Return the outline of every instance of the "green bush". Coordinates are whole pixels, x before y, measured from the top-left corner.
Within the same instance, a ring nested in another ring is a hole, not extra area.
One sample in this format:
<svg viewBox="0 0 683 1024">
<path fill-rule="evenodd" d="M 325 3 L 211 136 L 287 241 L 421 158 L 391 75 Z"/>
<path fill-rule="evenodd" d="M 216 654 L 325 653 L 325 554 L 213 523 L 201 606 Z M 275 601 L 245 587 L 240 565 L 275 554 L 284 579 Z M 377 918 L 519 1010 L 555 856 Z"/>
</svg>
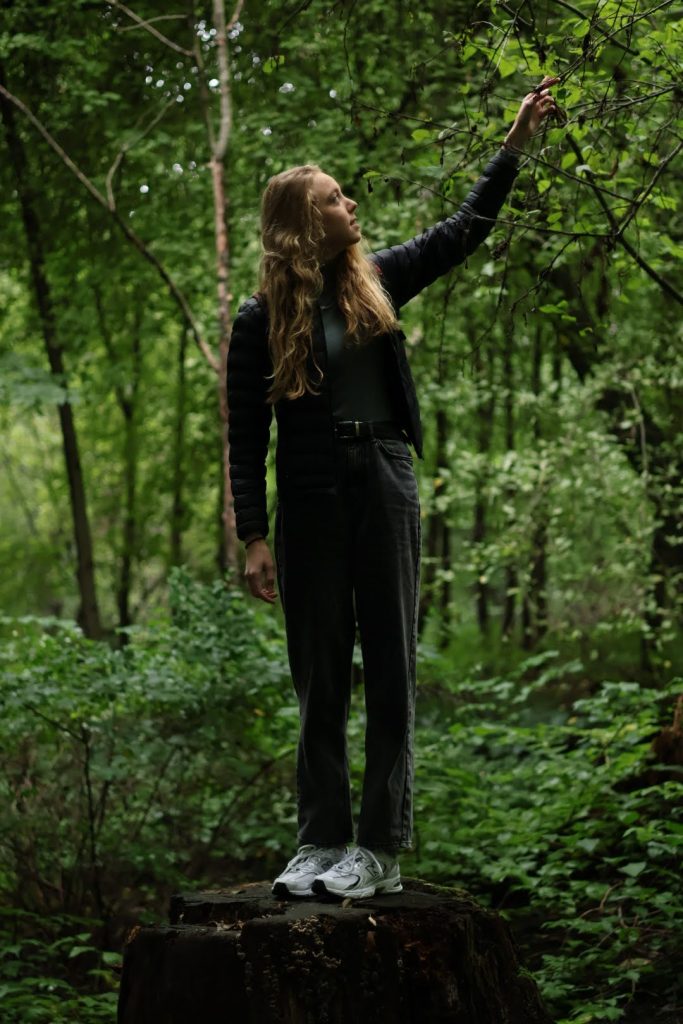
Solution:
<svg viewBox="0 0 683 1024">
<path fill-rule="evenodd" d="M 170 621 L 129 630 L 130 644 L 119 650 L 85 639 L 75 625 L 52 620 L 47 631 L 42 620 L 3 620 L 6 638 L 0 652 L 0 761 L 2 765 L 0 825 L 0 881 L 4 890 L 18 893 L 23 910 L 85 914 L 107 919 L 119 912 L 118 894 L 129 889 L 156 898 L 159 890 L 210 877 L 212 872 L 280 842 L 292 828 L 293 753 L 297 736 L 295 701 L 277 625 L 254 609 L 242 591 L 219 582 L 209 585 L 194 584 L 185 571 L 176 570 L 171 578 Z"/>
<path fill-rule="evenodd" d="M 0 941 L 0 1015 L 9 1021 L 112 1020 L 114 999 L 111 950 L 120 948 L 128 925 L 161 920 L 170 891 L 268 875 L 291 850 L 296 832 L 295 761 L 298 711 L 278 620 L 228 583 L 198 584 L 182 569 L 171 577 L 170 619 L 129 630 L 129 642 L 121 651 L 85 639 L 75 626 L 58 620 L 3 619 L 0 652 L 0 901 L 4 908 Z M 670 720 L 681 679 L 655 689 L 634 682 L 606 681 L 586 691 L 581 662 L 541 651 L 502 678 L 473 678 L 446 686 L 430 692 L 430 651 L 421 654 L 415 745 L 415 851 L 402 855 L 402 873 L 463 887 L 508 918 L 553 1017 L 567 1024 L 620 1020 L 638 1005 L 674 1006 L 679 996 L 676 956 L 681 940 L 680 852 L 683 835 L 680 768 L 656 763 L 651 740 Z M 357 692 L 349 727 L 349 751 L 356 809 L 364 765 L 362 693 Z"/>
<path fill-rule="evenodd" d="M 65 1024 L 71 1022 L 98 1024 L 115 1020 L 118 984 L 116 971 L 121 961 L 120 954 L 100 950 L 94 940 L 92 922 L 67 915 L 43 916 L 9 908 L 0 908 L 0 1013 L 3 1024 Z"/>
<path fill-rule="evenodd" d="M 659 765 L 651 749 L 652 738 L 671 718 L 682 680 L 674 680 L 659 691 L 631 682 L 604 682 L 595 695 L 572 701 L 564 712 L 556 708 L 541 721 L 536 701 L 554 682 L 577 664 L 552 666 L 554 651 L 530 658 L 511 678 L 470 681 L 459 687 L 451 723 L 423 727 L 416 742 L 416 817 L 420 847 L 403 869 L 466 888 L 511 919 L 550 1010 L 572 1024 L 621 1019 L 632 1000 L 654 993 L 661 1006 L 673 1006 L 680 991 L 678 955 L 682 938 L 683 896 L 679 880 L 683 838 L 681 768 Z"/>
</svg>

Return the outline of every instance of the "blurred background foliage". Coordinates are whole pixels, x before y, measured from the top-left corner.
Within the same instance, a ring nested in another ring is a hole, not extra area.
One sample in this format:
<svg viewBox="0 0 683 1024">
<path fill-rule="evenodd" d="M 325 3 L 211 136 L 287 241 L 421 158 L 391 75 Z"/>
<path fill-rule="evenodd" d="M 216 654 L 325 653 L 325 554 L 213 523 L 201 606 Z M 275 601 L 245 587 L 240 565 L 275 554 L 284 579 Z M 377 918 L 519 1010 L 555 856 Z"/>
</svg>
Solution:
<svg viewBox="0 0 683 1024">
<path fill-rule="evenodd" d="M 563 76 L 554 92 L 565 115 L 534 139 L 496 227 L 475 256 L 416 298 L 402 313 L 425 426 L 425 459 L 415 461 L 424 513 L 414 851 L 403 859 L 403 872 L 462 886 L 508 917 L 554 1017 L 571 1022 L 680 1020 L 680 721 L 673 718 L 681 690 L 683 374 L 681 338 L 680 14 L 672 2 L 481 3 L 283 2 L 243 6 L 227 33 L 232 118 L 224 162 L 231 314 L 257 286 L 259 198 L 269 176 L 296 163 L 317 162 L 355 199 L 368 250 L 403 241 L 453 212 L 504 137 L 523 95 L 547 73 Z M 218 0 L 214 5 L 11 0 L 0 11 L 0 568 L 3 806 L 0 829 L 0 1010 L 7 1021 L 113 1020 L 118 957 L 129 926 L 163 917 L 170 891 L 274 874 L 291 854 L 296 832 L 294 761 L 298 718 L 286 660 L 281 609 L 252 606 L 223 538 L 222 437 L 216 373 L 196 337 L 216 355 L 220 342 L 211 155 L 219 122 Z M 349 740 L 355 791 L 363 778 L 362 666 L 357 652 Z M 269 466 L 269 503 L 274 513 L 274 433 Z"/>
</svg>

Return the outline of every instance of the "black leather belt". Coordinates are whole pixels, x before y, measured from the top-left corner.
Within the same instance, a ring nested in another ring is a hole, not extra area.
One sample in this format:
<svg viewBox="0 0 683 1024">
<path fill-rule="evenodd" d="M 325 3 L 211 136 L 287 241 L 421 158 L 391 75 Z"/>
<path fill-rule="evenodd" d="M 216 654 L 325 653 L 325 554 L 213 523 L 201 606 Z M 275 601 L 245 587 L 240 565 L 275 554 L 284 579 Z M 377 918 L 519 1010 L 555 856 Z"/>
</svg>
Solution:
<svg viewBox="0 0 683 1024">
<path fill-rule="evenodd" d="M 391 421 L 358 421 L 348 420 L 334 422 L 334 436 L 339 439 L 357 439 L 382 438 L 406 440 L 405 436 L 401 428 Z"/>
</svg>

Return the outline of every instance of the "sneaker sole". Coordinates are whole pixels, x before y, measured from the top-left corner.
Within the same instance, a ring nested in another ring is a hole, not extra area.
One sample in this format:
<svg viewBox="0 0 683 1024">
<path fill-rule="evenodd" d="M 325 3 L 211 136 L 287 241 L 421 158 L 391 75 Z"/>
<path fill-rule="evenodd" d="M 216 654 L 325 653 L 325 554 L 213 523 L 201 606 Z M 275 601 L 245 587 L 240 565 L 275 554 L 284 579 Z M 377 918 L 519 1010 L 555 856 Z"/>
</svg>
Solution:
<svg viewBox="0 0 683 1024">
<path fill-rule="evenodd" d="M 394 894 L 403 891 L 401 882 L 378 883 L 364 888 L 335 890 L 333 887 L 328 885 L 320 879 L 315 879 L 312 884 L 313 892 L 320 895 L 328 895 L 343 898 L 352 898 L 361 899 L 370 897 L 375 895 L 390 894 Z"/>
<path fill-rule="evenodd" d="M 302 897 L 309 897 L 315 895 L 312 889 L 299 892 L 291 891 L 284 882 L 275 882 L 272 888 L 272 893 L 276 898 L 283 899 L 288 899 Z"/>
</svg>

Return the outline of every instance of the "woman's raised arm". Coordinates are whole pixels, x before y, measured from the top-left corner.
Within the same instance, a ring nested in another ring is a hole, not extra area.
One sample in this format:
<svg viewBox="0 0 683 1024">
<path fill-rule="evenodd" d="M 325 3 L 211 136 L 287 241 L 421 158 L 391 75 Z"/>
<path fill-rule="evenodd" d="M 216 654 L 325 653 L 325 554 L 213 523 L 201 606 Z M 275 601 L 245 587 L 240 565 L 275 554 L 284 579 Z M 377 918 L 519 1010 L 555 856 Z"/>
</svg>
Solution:
<svg viewBox="0 0 683 1024">
<path fill-rule="evenodd" d="M 371 257 L 381 275 L 382 283 L 397 310 L 437 278 L 467 259 L 489 234 L 518 171 L 518 155 L 538 128 L 543 118 L 556 108 L 548 88 L 560 79 L 546 76 L 541 84 L 524 97 L 514 122 L 500 149 L 488 163 L 480 177 L 458 210 L 450 217 L 403 243 L 371 253 Z"/>
</svg>

